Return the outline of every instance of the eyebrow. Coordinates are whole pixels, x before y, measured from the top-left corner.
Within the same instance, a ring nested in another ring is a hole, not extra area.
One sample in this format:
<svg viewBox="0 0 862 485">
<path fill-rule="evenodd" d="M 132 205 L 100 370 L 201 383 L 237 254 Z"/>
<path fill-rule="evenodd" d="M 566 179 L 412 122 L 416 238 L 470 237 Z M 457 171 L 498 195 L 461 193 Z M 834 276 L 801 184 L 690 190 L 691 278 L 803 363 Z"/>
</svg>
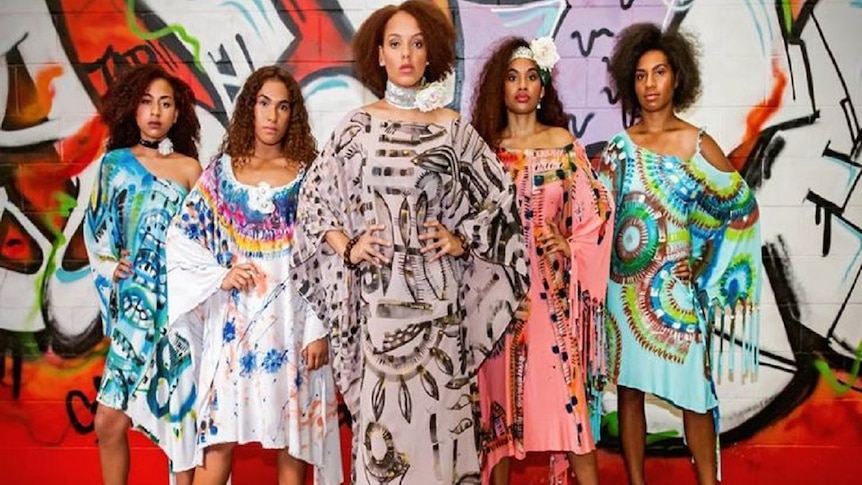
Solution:
<svg viewBox="0 0 862 485">
<path fill-rule="evenodd" d="M 651 68 L 654 69 L 652 70 L 662 67 L 669 67 L 669 64 L 665 63 L 661 63 Z M 636 72 L 644 72 L 648 69 L 644 68 L 636 68 Z"/>
<path fill-rule="evenodd" d="M 159 96 L 158 100 L 169 99 L 174 99 L 174 96 L 172 95 L 164 95 L 160 97 Z M 154 98 L 155 97 L 151 94 L 147 92 L 145 92 L 143 96 L 146 97 Z"/>
<path fill-rule="evenodd" d="M 538 73 L 539 71 L 537 67 L 533 66 L 531 66 L 525 71 L 528 73 L 532 71 Z M 518 73 L 522 72 L 517 69 L 510 67 L 508 70 L 509 73 Z"/>
<path fill-rule="evenodd" d="M 258 98 L 264 98 L 269 101 L 274 101 L 273 99 L 268 96 L 264 94 L 260 94 L 259 93 Z M 291 103 L 290 99 L 284 98 L 286 99 L 278 100 L 275 102 L 281 103 L 285 103 L 289 104 Z"/>
<path fill-rule="evenodd" d="M 394 38 L 392 37 L 401 38 L 402 36 L 403 35 L 397 33 L 392 33 L 387 36 L 387 39 Z M 410 38 L 414 38 L 418 36 L 422 36 L 425 34 L 421 31 L 419 32 L 411 35 Z"/>
</svg>

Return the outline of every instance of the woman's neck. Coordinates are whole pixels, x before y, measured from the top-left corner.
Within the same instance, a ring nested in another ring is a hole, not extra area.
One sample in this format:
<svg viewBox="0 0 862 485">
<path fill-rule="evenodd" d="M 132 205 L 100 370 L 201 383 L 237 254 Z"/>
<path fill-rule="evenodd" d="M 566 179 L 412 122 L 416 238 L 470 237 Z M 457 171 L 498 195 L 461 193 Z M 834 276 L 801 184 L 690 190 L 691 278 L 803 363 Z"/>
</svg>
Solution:
<svg viewBox="0 0 862 485">
<path fill-rule="evenodd" d="M 507 126 L 503 133 L 504 138 L 515 139 L 523 139 L 535 135 L 543 126 L 538 122 L 535 112 L 527 114 L 518 114 L 508 113 L 507 118 Z"/>
<path fill-rule="evenodd" d="M 640 117 L 640 126 L 642 131 L 649 133 L 657 133 L 666 131 L 670 128 L 678 124 L 680 120 L 676 115 L 671 106 L 667 109 L 648 113 L 642 113 Z"/>
<path fill-rule="evenodd" d="M 268 145 L 258 142 L 255 145 L 253 154 L 251 158 L 254 158 L 262 160 L 272 160 L 284 157 L 281 144 L 275 145 Z"/>
</svg>

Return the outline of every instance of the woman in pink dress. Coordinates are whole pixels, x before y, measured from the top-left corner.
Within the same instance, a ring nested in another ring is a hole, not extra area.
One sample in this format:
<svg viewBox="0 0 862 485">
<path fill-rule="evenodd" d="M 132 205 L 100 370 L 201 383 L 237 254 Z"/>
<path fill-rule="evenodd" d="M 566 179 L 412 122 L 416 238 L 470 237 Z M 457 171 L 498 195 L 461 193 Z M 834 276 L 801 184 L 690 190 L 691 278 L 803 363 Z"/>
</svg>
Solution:
<svg viewBox="0 0 862 485">
<path fill-rule="evenodd" d="M 522 38 L 510 38 L 498 45 L 482 71 L 471 117 L 479 133 L 493 147 L 515 182 L 531 269 L 529 297 L 522 304 L 518 319 L 480 370 L 479 383 L 482 425 L 483 483 L 508 484 L 510 457 L 522 459 L 530 452 L 552 452 L 552 473 L 558 477 L 571 464 L 581 484 L 598 484 L 595 450 L 601 410 L 600 395 L 605 366 L 603 329 L 604 303 L 609 269 L 610 241 L 613 208 L 606 189 L 596 178 L 583 149 L 567 128 L 568 121 L 550 75 L 558 57 L 552 38 L 539 38 L 529 43 Z"/>
</svg>

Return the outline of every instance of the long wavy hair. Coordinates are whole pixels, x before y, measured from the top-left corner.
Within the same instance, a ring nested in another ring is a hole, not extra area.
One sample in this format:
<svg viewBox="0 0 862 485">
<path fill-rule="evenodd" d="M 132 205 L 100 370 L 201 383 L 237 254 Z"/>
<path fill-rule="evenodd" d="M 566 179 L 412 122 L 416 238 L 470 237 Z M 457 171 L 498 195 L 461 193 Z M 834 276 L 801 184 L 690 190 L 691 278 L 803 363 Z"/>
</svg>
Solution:
<svg viewBox="0 0 862 485">
<path fill-rule="evenodd" d="M 176 109 L 178 113 L 177 119 L 166 135 L 171 139 L 175 151 L 192 158 L 198 159 L 198 144 L 200 140 L 200 124 L 194 109 L 196 99 L 193 92 L 184 81 L 170 74 L 157 64 L 143 64 L 132 68 L 119 76 L 109 88 L 102 100 L 100 114 L 109 131 L 106 149 L 111 150 L 135 146 L 140 140 L 140 128 L 137 124 L 136 117 L 137 110 L 147 89 L 154 80 L 163 79 L 171 85 Z"/>
<path fill-rule="evenodd" d="M 316 141 L 312 134 L 308 114 L 299 85 L 290 73 L 278 66 L 266 66 L 258 69 L 247 79 L 237 99 L 231 119 L 220 147 L 219 152 L 230 156 L 234 167 L 238 168 L 245 164 L 254 155 L 255 141 L 255 107 L 258 93 L 266 81 L 277 80 L 283 83 L 287 88 L 290 105 L 290 116 L 286 133 L 281 144 L 281 151 L 288 160 L 298 163 L 302 169 L 310 164 L 317 155 Z"/>
<path fill-rule="evenodd" d="M 472 107 L 471 122 L 482 138 L 492 147 L 498 147 L 501 136 L 508 124 L 508 116 L 505 100 L 505 82 L 513 52 L 520 47 L 529 47 L 529 43 L 522 37 L 508 37 L 497 43 L 483 68 L 475 89 Z M 544 88 L 544 96 L 536 113 L 538 121 L 545 125 L 569 129 L 569 118 L 564 111 L 552 75 Z"/>
</svg>

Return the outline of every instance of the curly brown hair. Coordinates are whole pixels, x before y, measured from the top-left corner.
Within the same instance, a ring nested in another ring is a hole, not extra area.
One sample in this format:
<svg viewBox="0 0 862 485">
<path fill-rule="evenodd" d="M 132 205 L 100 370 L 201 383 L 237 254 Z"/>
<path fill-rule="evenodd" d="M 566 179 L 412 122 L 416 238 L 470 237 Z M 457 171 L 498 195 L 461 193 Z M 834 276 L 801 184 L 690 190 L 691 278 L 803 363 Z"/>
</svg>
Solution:
<svg viewBox="0 0 862 485">
<path fill-rule="evenodd" d="M 111 85 L 102 99 L 100 114 L 109 131 L 106 150 L 131 147 L 139 143 L 141 130 L 137 124 L 136 117 L 137 110 L 147 89 L 154 80 L 163 79 L 170 84 L 173 90 L 175 106 L 178 113 L 177 120 L 166 135 L 171 139 L 175 151 L 194 159 L 198 159 L 198 144 L 200 140 L 200 124 L 194 109 L 196 100 L 192 89 L 183 81 L 156 64 L 144 64 L 133 67 L 121 74 Z"/>
<path fill-rule="evenodd" d="M 308 166 L 317 156 L 316 141 L 312 134 L 307 111 L 299 84 L 289 72 L 277 65 L 261 67 L 249 76 L 236 100 L 234 111 L 218 152 L 231 156 L 233 167 L 238 168 L 254 155 L 255 141 L 255 106 L 258 94 L 265 82 L 271 80 L 281 81 L 287 87 L 290 106 L 290 116 L 286 133 L 281 145 L 282 152 L 288 160 L 296 162 L 302 167 Z"/>
<path fill-rule="evenodd" d="M 633 120 L 639 117 L 641 111 L 635 89 L 635 76 L 639 59 L 649 51 L 658 50 L 665 54 L 678 83 L 674 91 L 673 100 L 674 109 L 682 111 L 691 106 L 699 97 L 701 90 L 701 81 L 698 62 L 699 54 L 695 39 L 677 30 L 663 32 L 660 27 L 652 23 L 637 23 L 619 31 L 609 64 L 611 88 L 619 94 L 623 110 Z"/>
<path fill-rule="evenodd" d="M 506 129 L 508 121 L 507 109 L 505 103 L 505 82 L 513 52 L 520 47 L 529 47 L 529 43 L 522 37 L 508 37 L 497 43 L 485 64 L 475 88 L 471 116 L 471 122 L 482 138 L 492 147 L 498 146 L 502 132 Z M 544 96 L 536 113 L 539 122 L 548 126 L 554 126 L 569 129 L 569 117 L 565 114 L 562 103 L 554 84 L 553 75 L 544 86 Z"/>
<path fill-rule="evenodd" d="M 415 18 L 423 35 L 427 49 L 427 64 L 424 74 L 427 82 L 433 82 L 442 79 L 453 70 L 455 58 L 455 27 L 440 9 L 427 1 L 417 0 L 408 0 L 397 6 L 389 5 L 376 10 L 363 22 L 353 39 L 352 44 L 353 57 L 355 61 L 354 69 L 359 80 L 378 97 L 383 97 L 387 78 L 385 68 L 379 65 L 379 47 L 383 45 L 383 37 L 387 23 L 396 12 L 404 12 Z"/>
</svg>

